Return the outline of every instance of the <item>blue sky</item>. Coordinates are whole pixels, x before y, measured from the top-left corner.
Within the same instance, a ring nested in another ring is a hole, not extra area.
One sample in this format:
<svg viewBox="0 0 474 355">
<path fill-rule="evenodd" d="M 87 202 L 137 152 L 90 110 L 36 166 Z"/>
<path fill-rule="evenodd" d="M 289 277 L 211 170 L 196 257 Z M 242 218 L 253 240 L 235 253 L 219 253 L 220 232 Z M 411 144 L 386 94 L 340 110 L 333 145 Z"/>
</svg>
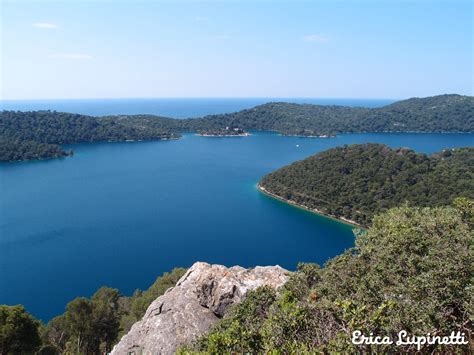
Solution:
<svg viewBox="0 0 474 355">
<path fill-rule="evenodd" d="M 473 6 L 471 1 L 457 0 L 437 1 L 222 1 L 43 1 L 1 0 L 1 98 L 7 99 L 163 97 L 317 97 L 340 98 L 402 98 L 446 93 L 473 94 Z"/>
</svg>

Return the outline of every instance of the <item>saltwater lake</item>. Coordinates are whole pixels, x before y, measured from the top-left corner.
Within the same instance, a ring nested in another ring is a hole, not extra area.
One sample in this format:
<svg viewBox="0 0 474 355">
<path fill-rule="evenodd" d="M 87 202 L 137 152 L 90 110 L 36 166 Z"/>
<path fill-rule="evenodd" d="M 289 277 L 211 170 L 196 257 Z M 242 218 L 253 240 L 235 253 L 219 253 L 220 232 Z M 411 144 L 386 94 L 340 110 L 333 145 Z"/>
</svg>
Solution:
<svg viewBox="0 0 474 355">
<path fill-rule="evenodd" d="M 263 175 L 281 166 L 337 145 L 378 141 L 394 147 L 409 147 L 422 152 L 430 153 L 445 148 L 474 145 L 474 134 L 348 134 L 329 139 L 285 137 L 272 133 L 255 132 L 249 137 L 220 138 L 198 137 L 189 133 L 177 141 L 86 144 L 72 146 L 76 154 L 70 158 L 36 162 L 0 164 L 0 304 L 24 304 L 28 311 L 45 321 L 63 312 L 66 303 L 78 296 L 90 296 L 99 287 L 105 285 L 118 288 L 123 293 L 129 295 L 137 288 L 146 289 L 159 275 L 177 266 L 189 266 L 196 261 L 247 266 L 278 264 L 292 270 L 299 261 L 323 263 L 353 245 L 354 239 L 351 226 L 284 204 L 256 191 L 256 184 Z M 69 106 L 63 102 L 53 102 L 47 107 L 92 114 L 112 113 L 113 102 L 102 102 L 99 109 L 91 103 L 80 110 L 70 109 L 81 105 L 76 102 Z M 208 105 L 215 107 L 216 102 L 199 101 L 183 104 L 187 112 L 175 111 L 174 117 L 192 116 L 192 105 L 201 113 L 216 113 Z M 232 100 L 227 107 L 224 101 L 218 103 L 222 112 L 252 106 L 254 101 L 238 102 Z M 151 113 L 163 114 L 163 107 L 155 102 Z M 13 109 L 28 109 L 19 103 Z"/>
</svg>

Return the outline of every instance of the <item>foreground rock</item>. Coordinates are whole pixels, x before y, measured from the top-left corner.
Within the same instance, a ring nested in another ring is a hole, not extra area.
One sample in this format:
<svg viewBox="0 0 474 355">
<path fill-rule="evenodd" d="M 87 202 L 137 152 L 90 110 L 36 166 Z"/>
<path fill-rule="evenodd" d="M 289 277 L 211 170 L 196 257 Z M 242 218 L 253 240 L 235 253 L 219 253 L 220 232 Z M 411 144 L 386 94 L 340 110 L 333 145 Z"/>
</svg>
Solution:
<svg viewBox="0 0 474 355">
<path fill-rule="evenodd" d="M 149 306 L 142 320 L 134 324 L 130 330 L 113 349 L 112 354 L 172 354 L 180 346 L 193 340 L 202 335 L 219 319 L 223 316 L 230 306 L 240 302 L 249 291 L 265 285 L 275 288 L 282 286 L 287 280 L 287 271 L 279 266 L 259 267 L 248 269 L 236 266 L 230 268 L 220 265 L 212 265 L 201 262 L 194 264 L 178 282 L 175 287 L 169 289 Z"/>
</svg>

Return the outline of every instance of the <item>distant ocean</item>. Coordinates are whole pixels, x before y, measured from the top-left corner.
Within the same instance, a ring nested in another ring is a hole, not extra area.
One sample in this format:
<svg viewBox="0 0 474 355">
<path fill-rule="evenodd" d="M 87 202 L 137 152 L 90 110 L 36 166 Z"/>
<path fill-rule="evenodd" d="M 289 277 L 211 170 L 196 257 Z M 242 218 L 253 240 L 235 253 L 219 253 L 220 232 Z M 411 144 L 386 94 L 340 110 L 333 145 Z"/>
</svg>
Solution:
<svg viewBox="0 0 474 355">
<path fill-rule="evenodd" d="M 23 111 L 42 110 L 54 110 L 64 112 L 70 112 L 97 116 L 115 114 L 152 114 L 176 118 L 190 118 L 213 114 L 234 112 L 270 102 L 285 102 L 327 105 L 336 105 L 366 107 L 380 107 L 394 102 L 397 100 L 381 99 L 336 99 L 314 98 L 156 98 L 151 99 L 84 99 L 62 100 L 0 100 L 0 110 L 19 110 Z"/>
</svg>

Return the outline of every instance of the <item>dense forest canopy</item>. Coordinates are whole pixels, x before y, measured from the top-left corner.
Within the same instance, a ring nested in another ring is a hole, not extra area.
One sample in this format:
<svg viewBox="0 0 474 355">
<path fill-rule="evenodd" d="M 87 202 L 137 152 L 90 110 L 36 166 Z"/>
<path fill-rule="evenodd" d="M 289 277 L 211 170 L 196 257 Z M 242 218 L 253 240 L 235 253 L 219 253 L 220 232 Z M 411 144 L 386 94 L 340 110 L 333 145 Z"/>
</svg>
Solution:
<svg viewBox="0 0 474 355">
<path fill-rule="evenodd" d="M 299 104 L 276 102 L 262 105 L 235 113 L 209 116 L 199 119 L 187 120 L 188 128 L 194 130 L 207 128 L 212 129 L 218 127 L 228 126 L 239 127 L 246 130 L 262 130 L 277 131 L 284 134 L 293 134 L 305 130 L 317 135 L 349 132 L 474 132 L 474 97 L 455 95 L 441 95 L 427 98 L 416 98 L 400 101 L 390 105 L 379 108 L 367 108 L 326 105 Z"/>
<path fill-rule="evenodd" d="M 320 153 L 277 170 L 265 176 L 259 185 L 269 192 L 277 196 L 323 213 L 352 220 L 364 226 L 368 226 L 374 215 L 407 202 L 415 206 L 436 206 L 449 205 L 455 197 L 462 196 L 474 199 L 474 147 L 446 150 L 432 155 L 420 154 L 408 149 L 393 149 L 381 144 L 361 144 L 334 148 Z"/>
<path fill-rule="evenodd" d="M 180 137 L 179 135 L 163 128 L 159 128 L 143 125 L 130 121 L 125 122 L 83 115 L 50 111 L 33 111 L 29 112 L 9 111 L 2 111 L 0 115 L 0 161 L 43 159 L 64 156 L 69 154 L 62 149 L 60 145 L 87 142 L 110 141 L 144 140 L 167 139 Z"/>
<path fill-rule="evenodd" d="M 113 115 L 98 117 L 51 111 L 36 111 L 30 112 L 6 111 L 0 112 L 0 161 L 23 160 L 63 156 L 67 154 L 58 145 L 84 142 L 142 140 L 177 138 L 181 132 L 199 132 L 203 134 L 224 131 L 226 126 L 247 131 L 252 130 L 276 131 L 286 135 L 317 136 L 348 132 L 474 132 L 474 97 L 455 95 L 441 95 L 427 98 L 415 98 L 397 102 L 380 108 L 368 108 L 322 105 L 283 103 L 269 103 L 234 113 L 215 115 L 192 119 L 175 119 L 151 115 Z M 57 145 L 56 147 L 38 146 L 32 142 Z"/>
</svg>

